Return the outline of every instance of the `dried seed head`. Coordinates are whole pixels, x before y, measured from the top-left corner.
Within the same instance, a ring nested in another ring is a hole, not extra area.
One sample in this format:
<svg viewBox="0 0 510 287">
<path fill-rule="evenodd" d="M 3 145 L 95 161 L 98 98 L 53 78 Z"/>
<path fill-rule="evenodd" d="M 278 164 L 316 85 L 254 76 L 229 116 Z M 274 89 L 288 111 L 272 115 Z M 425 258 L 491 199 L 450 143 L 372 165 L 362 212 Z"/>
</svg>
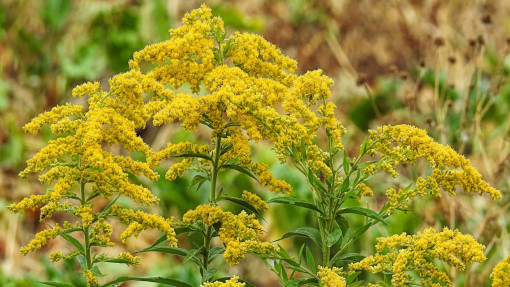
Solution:
<svg viewBox="0 0 510 287">
<path fill-rule="evenodd" d="M 396 65 L 392 65 L 389 67 L 389 71 L 392 73 L 396 73 L 398 70 L 397 66 Z"/>
<path fill-rule="evenodd" d="M 421 60 L 419 65 L 420 65 L 421 68 L 425 68 L 426 65 L 424 60 Z"/>
<path fill-rule="evenodd" d="M 474 89 L 475 85 L 474 87 L 474 84 L 471 83 L 468 87 L 468 88 L 470 91 Z"/>
<path fill-rule="evenodd" d="M 367 75 L 365 73 L 362 73 L 358 74 L 358 77 L 356 81 L 356 85 L 360 86 L 366 83 L 366 81 Z"/>
<path fill-rule="evenodd" d="M 488 14 L 484 15 L 481 19 L 481 22 L 486 25 L 488 25 L 492 24 L 492 19 L 490 14 Z"/>
<path fill-rule="evenodd" d="M 431 127 L 434 127 L 435 124 L 433 119 L 431 118 L 427 118 L 425 122 L 427 122 L 425 123 Z"/>
<path fill-rule="evenodd" d="M 437 47 L 441 47 L 445 45 L 445 39 L 443 37 L 439 36 L 434 39 L 434 45 Z"/>
<path fill-rule="evenodd" d="M 467 40 L 469 41 L 468 42 L 471 47 L 474 47 L 475 46 L 477 42 L 476 39 L 472 38 L 471 38 Z"/>
<path fill-rule="evenodd" d="M 506 40 L 506 44 L 510 46 L 510 38 L 507 38 Z"/>
<path fill-rule="evenodd" d="M 477 41 L 480 46 L 481 46 L 485 45 L 485 41 L 483 37 L 484 36 L 479 35 L 477 38 Z"/>
<path fill-rule="evenodd" d="M 409 76 L 408 72 L 404 71 L 401 71 L 399 75 L 402 80 L 406 80 Z"/>
<path fill-rule="evenodd" d="M 447 107 L 450 108 L 452 108 L 453 104 L 453 101 L 448 101 L 447 103 Z"/>
<path fill-rule="evenodd" d="M 456 84 L 452 83 L 448 86 L 452 89 L 455 89 L 455 85 Z"/>
<path fill-rule="evenodd" d="M 455 64 L 456 62 L 456 58 L 454 56 L 450 56 L 447 58 L 449 63 L 451 64 Z"/>
</svg>

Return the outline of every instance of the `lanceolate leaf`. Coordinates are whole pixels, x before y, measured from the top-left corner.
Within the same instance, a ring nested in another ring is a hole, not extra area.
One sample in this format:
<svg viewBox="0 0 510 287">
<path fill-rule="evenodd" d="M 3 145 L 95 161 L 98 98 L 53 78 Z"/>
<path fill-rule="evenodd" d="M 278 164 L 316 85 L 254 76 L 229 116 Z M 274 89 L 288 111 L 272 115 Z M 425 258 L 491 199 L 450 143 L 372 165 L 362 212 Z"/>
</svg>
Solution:
<svg viewBox="0 0 510 287">
<path fill-rule="evenodd" d="M 287 287 L 298 287 L 306 284 L 310 284 L 316 286 L 318 286 L 318 280 L 315 278 L 300 278 L 296 279 L 293 279 L 286 282 L 284 286 Z"/>
<path fill-rule="evenodd" d="M 186 152 L 188 153 L 184 153 L 177 155 L 171 157 L 185 157 L 202 158 L 211 161 L 212 161 L 212 158 L 208 155 L 200 153 Z"/>
<path fill-rule="evenodd" d="M 259 217 L 262 218 L 262 216 L 257 210 L 257 209 L 250 204 L 245 201 L 244 201 L 241 199 L 233 197 L 224 196 L 224 197 L 219 198 L 222 199 L 230 201 L 239 205 L 244 209 L 250 212 L 255 214 Z"/>
<path fill-rule="evenodd" d="M 54 282 L 42 282 L 38 281 L 38 283 L 40 283 L 46 285 L 58 287 L 75 287 L 74 285 L 66 283 Z"/>
<path fill-rule="evenodd" d="M 295 197 L 287 196 L 282 196 L 284 197 L 279 197 L 273 198 L 267 201 L 269 203 L 280 203 L 285 204 L 302 207 L 310 209 L 319 212 L 319 213 L 324 214 L 323 212 L 314 205 L 304 200 Z"/>
<path fill-rule="evenodd" d="M 372 210 L 366 208 L 360 207 L 349 207 L 341 210 L 337 213 L 340 214 L 351 213 L 356 214 L 363 215 L 365 216 L 387 224 L 383 216 L 382 216 L 378 213 Z"/>
<path fill-rule="evenodd" d="M 223 166 L 222 164 L 220 168 L 232 169 L 247 175 L 254 179 L 258 181 L 257 177 L 256 177 L 247 169 L 241 166 L 234 164 L 224 164 Z"/>
<path fill-rule="evenodd" d="M 62 232 L 59 235 L 67 241 L 77 248 L 79 252 L 81 252 L 83 255 L 85 252 L 85 250 L 83 246 L 78 240 L 71 236 L 66 233 Z"/>
<path fill-rule="evenodd" d="M 280 238 L 274 241 L 279 241 L 289 237 L 296 236 L 297 236 L 307 237 L 313 240 L 316 244 L 320 246 L 321 244 L 321 237 L 319 232 L 317 229 L 310 227 L 301 227 L 286 233 Z"/>
<path fill-rule="evenodd" d="M 333 230 L 332 232 L 328 234 L 327 239 L 327 246 L 330 247 L 337 243 L 340 238 L 341 238 L 342 234 L 342 230 L 338 228 L 338 229 Z"/>
<path fill-rule="evenodd" d="M 137 281 L 150 282 L 163 284 L 171 286 L 184 287 L 192 287 L 192 286 L 184 282 L 175 279 L 159 277 L 121 277 L 116 280 L 109 282 L 101 286 L 104 287 L 111 286 L 111 285 L 128 281 Z"/>
<path fill-rule="evenodd" d="M 310 269 L 313 273 L 316 273 L 316 270 L 315 261 L 312 254 L 310 250 L 307 245 L 306 250 L 306 256 L 307 264 Z"/>
</svg>

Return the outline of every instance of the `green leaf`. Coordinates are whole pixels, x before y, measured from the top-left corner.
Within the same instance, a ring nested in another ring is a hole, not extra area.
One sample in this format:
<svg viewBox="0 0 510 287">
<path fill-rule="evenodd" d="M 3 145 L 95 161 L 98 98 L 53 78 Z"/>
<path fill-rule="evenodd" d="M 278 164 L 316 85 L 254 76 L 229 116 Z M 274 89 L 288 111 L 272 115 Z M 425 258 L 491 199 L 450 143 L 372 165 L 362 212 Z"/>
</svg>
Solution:
<svg viewBox="0 0 510 287">
<path fill-rule="evenodd" d="M 368 138 L 365 138 L 360 148 L 359 156 L 361 156 L 365 154 L 367 147 L 368 142 Z"/>
<path fill-rule="evenodd" d="M 308 180 L 312 186 L 324 193 L 327 193 L 327 191 L 323 184 L 316 178 L 311 169 L 309 169 L 308 172 Z"/>
<path fill-rule="evenodd" d="M 59 233 L 59 235 L 67 241 L 77 248 L 80 253 L 84 254 L 85 252 L 85 250 L 83 246 L 78 240 L 64 232 Z"/>
<path fill-rule="evenodd" d="M 318 279 L 316 278 L 296 278 L 298 279 L 293 279 L 286 282 L 284 286 L 287 287 L 296 287 L 301 286 L 306 284 L 310 284 L 316 286 L 318 286 Z"/>
<path fill-rule="evenodd" d="M 345 174 L 348 174 L 349 172 L 349 168 L 351 164 L 351 163 L 347 154 L 345 150 L 344 151 L 344 155 L 342 164 L 344 171 Z"/>
<path fill-rule="evenodd" d="M 80 265 L 81 269 L 81 270 L 85 270 L 87 269 L 87 265 L 86 258 L 85 259 L 84 255 L 80 254 L 78 256 L 77 254 L 78 261 Z"/>
<path fill-rule="evenodd" d="M 36 281 L 39 283 L 46 285 L 58 287 L 75 287 L 75 285 L 70 284 L 66 283 L 52 282 L 50 281 L 46 282 Z"/>
<path fill-rule="evenodd" d="M 199 174 L 197 175 L 195 175 L 192 180 L 190 186 L 190 188 L 196 185 L 197 185 L 197 190 L 196 188 L 197 192 L 203 184 L 208 180 L 209 180 L 209 177 Z"/>
<path fill-rule="evenodd" d="M 253 175 L 249 170 L 241 166 L 234 164 L 225 164 L 220 166 L 220 170 L 222 168 L 228 169 L 232 169 L 247 175 L 254 179 L 258 182 L 258 178 Z"/>
<path fill-rule="evenodd" d="M 328 234 L 327 239 L 327 246 L 330 247 L 337 243 L 340 238 L 341 238 L 342 234 L 342 230 L 340 229 L 335 229 L 334 231 Z"/>
<path fill-rule="evenodd" d="M 90 269 L 92 273 L 96 276 L 100 277 L 104 277 L 106 275 L 102 274 L 102 273 L 97 266 L 95 266 Z"/>
<path fill-rule="evenodd" d="M 224 196 L 224 197 L 219 198 L 219 200 L 223 199 L 235 203 L 251 213 L 253 213 L 257 215 L 258 217 L 262 218 L 262 216 L 255 207 L 252 206 L 252 205 L 241 199 L 233 197 Z"/>
<path fill-rule="evenodd" d="M 338 214 L 343 214 L 350 213 L 362 215 L 382 222 L 386 224 L 388 224 L 385 220 L 383 216 L 382 216 L 378 213 L 372 210 L 366 208 L 360 207 L 348 207 L 339 211 Z"/>
<path fill-rule="evenodd" d="M 104 208 L 94 220 L 93 222 L 97 221 L 100 218 L 106 216 L 108 212 L 109 212 L 111 208 L 119 198 L 121 196 L 119 195 Z"/>
<path fill-rule="evenodd" d="M 72 4 L 70 0 L 46 0 L 42 6 L 40 11 L 42 19 L 52 28 L 56 30 L 62 27 L 64 23 L 68 17 L 70 12 L 71 12 Z"/>
<path fill-rule="evenodd" d="M 194 232 L 199 232 L 202 230 L 192 228 L 188 226 L 184 227 L 175 228 L 174 230 L 177 236 L 178 235 L 183 233 Z M 164 239 L 166 240 L 166 235 L 164 235 Z"/>
<path fill-rule="evenodd" d="M 193 249 L 188 251 L 186 256 L 183 261 L 183 263 L 185 263 L 189 261 L 190 259 L 195 258 L 195 255 L 200 252 L 204 249 L 203 246 L 197 249 Z"/>
<path fill-rule="evenodd" d="M 315 261 L 312 254 L 310 250 L 307 245 L 307 247 L 305 248 L 307 264 L 310 269 L 313 273 L 316 273 L 316 268 Z"/>
<path fill-rule="evenodd" d="M 279 203 L 297 206 L 313 210 L 318 212 L 322 214 L 324 214 L 321 210 L 314 205 L 310 203 L 309 202 L 295 197 L 289 196 L 283 196 L 281 197 L 276 197 L 271 199 L 266 202 L 271 203 Z"/>
<path fill-rule="evenodd" d="M 209 263 L 210 263 L 220 254 L 221 254 L 226 250 L 224 249 L 226 248 L 217 246 L 210 249 L 209 254 Z"/>
<path fill-rule="evenodd" d="M 337 215 L 335 218 L 335 219 L 337 223 L 341 229 L 342 230 L 342 234 L 346 235 L 348 230 L 350 226 L 349 222 L 342 216 L 341 215 Z"/>
<path fill-rule="evenodd" d="M 355 240 L 357 239 L 367 231 L 373 224 L 372 223 L 368 223 L 357 229 L 353 236 L 354 241 Z"/>
<path fill-rule="evenodd" d="M 220 152 L 220 155 L 222 155 L 226 153 L 231 150 L 232 150 L 233 146 L 231 143 L 227 143 L 229 144 L 223 146 Z"/>
<path fill-rule="evenodd" d="M 188 253 L 186 249 L 170 247 L 168 246 L 152 246 L 154 247 L 150 247 L 134 252 L 133 254 L 145 252 L 158 252 L 170 254 L 177 255 L 185 257 Z"/>
<path fill-rule="evenodd" d="M 176 158 L 183 157 L 201 158 L 208 160 L 212 162 L 213 161 L 211 157 L 208 155 L 200 153 L 188 152 L 177 155 L 171 157 L 178 157 Z"/>
<path fill-rule="evenodd" d="M 107 259 L 99 260 L 97 259 L 93 261 L 96 262 L 106 262 L 110 263 L 125 264 L 132 265 L 133 263 L 133 262 L 126 259 L 118 258 L 105 258 Z"/>
<path fill-rule="evenodd" d="M 366 257 L 358 253 L 346 253 L 337 257 L 335 261 L 355 261 L 357 262 L 362 260 Z"/>
<path fill-rule="evenodd" d="M 297 228 L 292 231 L 286 233 L 280 238 L 274 241 L 273 242 L 282 240 L 286 238 L 294 236 L 298 236 L 307 237 L 313 240 L 316 244 L 320 246 L 321 244 L 321 237 L 319 232 L 317 229 L 310 227 L 299 227 L 301 228 Z"/>
<path fill-rule="evenodd" d="M 307 159 L 306 152 L 306 147 L 303 140 L 302 142 L 301 140 L 300 145 L 301 160 L 306 163 Z"/>
<path fill-rule="evenodd" d="M 347 283 L 349 284 L 353 282 L 360 273 L 361 275 L 361 272 L 357 271 L 352 274 L 348 274 L 345 278 Z"/>
<path fill-rule="evenodd" d="M 140 281 L 158 283 L 172 286 L 183 287 L 192 287 L 192 286 L 184 282 L 175 279 L 159 277 L 121 277 L 113 281 L 109 282 L 102 286 L 102 287 L 106 287 L 117 283 L 120 283 L 128 281 Z"/>
</svg>

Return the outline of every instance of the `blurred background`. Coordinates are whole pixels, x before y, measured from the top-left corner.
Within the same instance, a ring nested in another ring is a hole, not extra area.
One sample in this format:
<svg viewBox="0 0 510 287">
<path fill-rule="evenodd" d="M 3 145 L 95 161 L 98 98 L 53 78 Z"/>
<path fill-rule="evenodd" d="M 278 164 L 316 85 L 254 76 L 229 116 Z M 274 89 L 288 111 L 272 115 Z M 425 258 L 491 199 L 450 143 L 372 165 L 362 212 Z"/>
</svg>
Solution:
<svg viewBox="0 0 510 287">
<path fill-rule="evenodd" d="M 510 128 L 510 83 L 508 79 L 510 68 L 510 0 L 390 0 L 243 0 L 231 1 L 159 0 L 148 1 L 20 0 L 0 0 L 0 286 L 40 286 L 36 281 L 53 280 L 82 284 L 80 277 L 71 275 L 77 264 L 71 261 L 49 264 L 48 252 L 66 246 L 56 239 L 41 251 L 25 257 L 18 252 L 46 223 L 39 223 L 37 211 L 21 216 L 10 214 L 6 207 L 29 194 L 45 191 L 34 176 L 22 181 L 16 175 L 25 167 L 25 161 L 52 138 L 48 130 L 37 136 L 23 134 L 21 127 L 37 114 L 72 100 L 71 89 L 82 82 L 96 80 L 104 84 L 115 74 L 126 71 L 132 54 L 146 45 L 168 39 L 168 29 L 179 26 L 181 17 L 204 2 L 212 8 L 214 14 L 222 17 L 229 31 L 240 30 L 260 34 L 298 61 L 299 72 L 320 68 L 335 81 L 331 99 L 339 106 L 337 114 L 349 131 L 345 138 L 347 153 L 354 157 L 368 129 L 384 124 L 412 124 L 425 129 L 437 140 L 465 154 L 490 183 L 502 190 L 504 199 L 494 203 L 484 197 L 460 195 L 454 198 L 420 200 L 420 204 L 412 205 L 413 213 L 396 213 L 388 227 L 375 227 L 351 250 L 366 255 L 373 254 L 374 238 L 403 232 L 414 233 L 428 226 L 458 228 L 487 246 L 488 262 L 469 268 L 472 286 L 489 286 L 488 276 L 494 265 L 510 253 L 508 198 L 510 154 L 509 134 Z M 207 191 L 188 191 L 191 176 L 174 182 L 161 180 L 148 186 L 163 200 L 156 212 L 165 215 L 178 215 L 206 201 Z M 143 264 L 132 269 L 115 267 L 115 274 L 134 272 L 140 275 L 154 274 L 176 278 L 199 285 L 198 271 L 188 265 L 180 265 L 180 258 L 149 254 L 151 264 Z M 274 205 L 267 217 L 267 239 L 276 239 L 285 232 L 300 226 L 315 224 L 313 216 L 299 209 Z M 402 167 L 402 180 L 396 181 L 388 176 L 374 177 L 375 197 L 359 203 L 376 209 L 385 203 L 384 192 L 389 187 L 401 187 L 427 169 L 419 166 L 413 169 Z M 236 274 L 258 286 L 279 286 L 257 257 L 249 257 L 238 266 L 221 272 Z M 273 165 L 272 171 L 295 186 L 295 194 L 306 198 L 306 181 L 288 167 L 278 165 L 271 151 L 261 148 L 256 151 L 256 159 Z M 148 141 L 159 147 L 170 136 L 176 139 L 189 137 L 189 133 L 167 127 L 146 132 Z M 242 175 L 226 174 L 223 182 L 227 182 L 226 188 L 244 189 L 248 186 L 270 196 Z M 142 248 L 153 242 L 159 235 L 148 232 L 138 239 L 128 242 L 128 249 Z M 445 267 L 458 286 L 464 286 L 465 274 L 456 274 Z M 307 241 L 286 239 L 282 244 L 290 249 Z"/>
</svg>

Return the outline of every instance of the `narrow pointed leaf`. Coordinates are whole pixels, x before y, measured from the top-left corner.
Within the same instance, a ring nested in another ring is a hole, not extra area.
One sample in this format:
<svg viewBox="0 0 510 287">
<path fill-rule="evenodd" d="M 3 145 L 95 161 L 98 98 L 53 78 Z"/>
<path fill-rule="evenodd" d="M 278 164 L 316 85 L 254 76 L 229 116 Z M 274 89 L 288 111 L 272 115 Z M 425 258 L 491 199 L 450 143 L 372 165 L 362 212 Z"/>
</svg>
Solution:
<svg viewBox="0 0 510 287">
<path fill-rule="evenodd" d="M 385 220 L 383 216 L 382 216 L 378 213 L 372 210 L 366 208 L 360 207 L 348 207 L 339 211 L 338 214 L 343 214 L 350 213 L 362 215 L 382 222 L 386 224 L 388 224 Z"/>
<path fill-rule="evenodd" d="M 310 269 L 313 273 L 316 273 L 316 268 L 315 261 L 311 252 L 309 248 L 307 246 L 306 249 L 306 256 L 307 264 Z"/>
<path fill-rule="evenodd" d="M 62 232 L 59 235 L 67 241 L 77 248 L 80 253 L 84 254 L 85 252 L 85 250 L 83 246 L 78 240 L 71 236 L 66 233 Z"/>
<path fill-rule="evenodd" d="M 240 206 L 244 209 L 250 212 L 255 214 L 259 217 L 262 218 L 262 216 L 255 207 L 243 200 L 238 198 L 225 196 L 220 198 L 225 200 L 230 201 Z"/>
<path fill-rule="evenodd" d="M 38 283 L 39 283 L 50 286 L 61 287 L 75 287 L 75 285 L 70 284 L 66 283 L 54 282 L 51 281 L 45 282 L 38 281 Z"/>
<path fill-rule="evenodd" d="M 316 244 L 320 246 L 321 244 L 321 239 L 319 231 L 317 229 L 310 227 L 302 227 L 295 229 L 292 231 L 286 233 L 280 238 L 274 241 L 279 241 L 284 239 L 290 237 L 296 236 L 307 237 L 313 240 Z"/>
<path fill-rule="evenodd" d="M 184 287 L 192 287 L 192 286 L 184 282 L 175 279 L 159 277 L 121 277 L 113 281 L 109 282 L 102 286 L 103 287 L 111 286 L 111 285 L 128 281 L 137 281 L 150 282 L 163 284 L 171 286 Z"/>
<path fill-rule="evenodd" d="M 284 196 L 280 197 L 276 197 L 271 199 L 266 202 L 271 203 L 279 203 L 297 206 L 313 210 L 318 212 L 322 214 L 324 214 L 321 210 L 311 203 L 301 199 L 295 197 L 289 196 Z"/>
<path fill-rule="evenodd" d="M 257 182 L 258 180 L 258 178 L 253 175 L 249 170 L 241 166 L 234 164 L 225 164 L 220 167 L 221 168 L 232 169 L 247 175 L 256 180 Z"/>
</svg>

